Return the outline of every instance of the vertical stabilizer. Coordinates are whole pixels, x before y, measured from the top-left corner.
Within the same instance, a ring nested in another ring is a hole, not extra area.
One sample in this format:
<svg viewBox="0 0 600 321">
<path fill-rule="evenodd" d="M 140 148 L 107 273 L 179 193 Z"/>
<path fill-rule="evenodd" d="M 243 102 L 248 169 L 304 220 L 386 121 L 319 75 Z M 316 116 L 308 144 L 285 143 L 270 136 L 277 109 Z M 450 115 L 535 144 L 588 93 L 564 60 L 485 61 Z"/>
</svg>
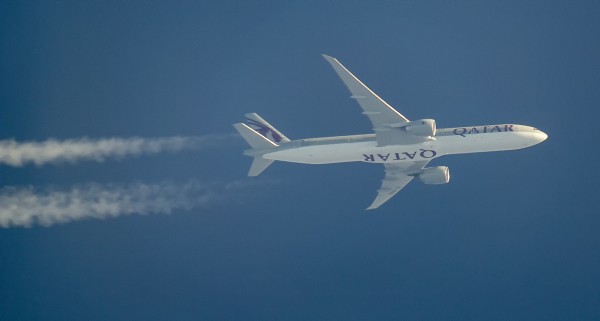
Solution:
<svg viewBox="0 0 600 321">
<path fill-rule="evenodd" d="M 250 113 L 245 115 L 245 124 L 260 134 L 264 137 L 275 143 L 288 142 L 290 141 L 286 136 L 262 118 L 256 113 Z"/>
<path fill-rule="evenodd" d="M 273 148 L 279 146 L 273 142 L 245 124 L 241 123 L 233 124 L 234 127 L 246 141 L 253 149 L 268 149 Z"/>
</svg>

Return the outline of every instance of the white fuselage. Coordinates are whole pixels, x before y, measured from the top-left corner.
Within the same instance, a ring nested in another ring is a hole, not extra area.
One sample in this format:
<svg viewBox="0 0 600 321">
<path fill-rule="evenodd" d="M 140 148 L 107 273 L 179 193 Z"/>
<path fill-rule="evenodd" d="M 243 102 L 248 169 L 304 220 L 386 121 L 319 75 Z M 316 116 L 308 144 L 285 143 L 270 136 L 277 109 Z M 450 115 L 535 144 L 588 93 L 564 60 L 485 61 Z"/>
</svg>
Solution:
<svg viewBox="0 0 600 321">
<path fill-rule="evenodd" d="M 541 131 L 529 126 L 506 124 L 498 125 L 476 126 L 438 129 L 435 137 L 421 143 L 406 145 L 390 145 L 378 147 L 375 134 L 329 137 L 296 140 L 281 144 L 274 149 L 260 153 L 263 158 L 272 160 L 311 164 L 322 164 L 348 162 L 391 163 L 429 160 L 445 155 L 509 150 L 525 148 L 540 143 L 546 139 L 547 135 Z"/>
</svg>

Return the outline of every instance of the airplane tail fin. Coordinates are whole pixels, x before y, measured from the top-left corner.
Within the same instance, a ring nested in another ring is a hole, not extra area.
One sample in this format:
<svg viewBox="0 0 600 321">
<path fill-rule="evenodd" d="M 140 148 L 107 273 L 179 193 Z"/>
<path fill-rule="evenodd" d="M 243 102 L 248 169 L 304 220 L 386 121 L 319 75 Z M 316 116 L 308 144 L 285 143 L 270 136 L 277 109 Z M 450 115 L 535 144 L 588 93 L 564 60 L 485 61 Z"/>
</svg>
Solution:
<svg viewBox="0 0 600 321">
<path fill-rule="evenodd" d="M 278 143 L 291 141 L 288 138 L 255 113 L 247 114 L 245 123 L 238 123 L 233 125 L 235 128 L 251 147 L 254 150 L 259 150 L 272 149 L 278 146 Z M 275 161 L 258 156 L 254 156 L 252 164 L 248 174 L 248 176 L 257 176 L 265 170 L 270 165 Z"/>
<path fill-rule="evenodd" d="M 247 125 L 243 123 L 237 123 L 233 125 L 233 126 L 253 149 L 271 149 L 279 146 L 274 142 L 270 140 L 266 137 L 253 129 Z"/>
<path fill-rule="evenodd" d="M 266 121 L 257 114 L 255 113 L 250 113 L 245 115 L 245 124 L 260 134 L 264 137 L 275 143 L 287 142 L 291 141 L 287 137 Z"/>
</svg>

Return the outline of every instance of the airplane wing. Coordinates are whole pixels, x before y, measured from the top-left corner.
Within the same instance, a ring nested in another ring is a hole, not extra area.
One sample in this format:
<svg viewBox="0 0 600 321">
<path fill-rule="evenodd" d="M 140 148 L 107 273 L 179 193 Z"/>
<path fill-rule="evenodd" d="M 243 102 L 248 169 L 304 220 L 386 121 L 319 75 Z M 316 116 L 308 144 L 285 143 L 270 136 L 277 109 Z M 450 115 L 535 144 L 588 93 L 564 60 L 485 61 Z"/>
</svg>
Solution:
<svg viewBox="0 0 600 321">
<path fill-rule="evenodd" d="M 377 138 L 378 146 L 408 144 L 422 142 L 423 138 L 416 137 L 407 133 L 397 126 L 410 121 L 388 104 L 364 84 L 347 69 L 336 59 L 326 55 L 322 56 L 328 61 L 350 91 L 352 95 L 351 98 L 355 99 L 362 109 L 364 114 L 370 119 Z"/>
<path fill-rule="evenodd" d="M 415 177 L 414 174 L 418 172 L 429 163 L 429 159 L 424 161 L 419 161 L 407 163 L 385 164 L 385 176 L 382 181 L 382 185 L 378 192 L 378 194 L 372 204 L 366 210 L 376 209 L 390 199 L 410 182 Z"/>
</svg>

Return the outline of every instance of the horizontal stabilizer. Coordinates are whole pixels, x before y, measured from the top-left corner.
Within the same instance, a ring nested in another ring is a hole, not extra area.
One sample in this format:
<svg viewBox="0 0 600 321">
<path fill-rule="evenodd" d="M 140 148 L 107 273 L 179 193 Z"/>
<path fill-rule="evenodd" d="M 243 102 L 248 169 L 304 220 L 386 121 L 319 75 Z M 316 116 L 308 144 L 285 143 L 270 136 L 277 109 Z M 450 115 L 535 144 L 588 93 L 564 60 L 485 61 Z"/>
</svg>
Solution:
<svg viewBox="0 0 600 321">
<path fill-rule="evenodd" d="M 274 162 L 274 160 L 261 158 L 262 157 L 254 157 L 253 160 L 251 167 L 249 171 L 248 176 L 257 176 L 260 174 L 269 166 Z"/>
<path fill-rule="evenodd" d="M 247 142 L 253 149 L 269 149 L 279 146 L 263 136 L 245 124 L 241 123 L 233 124 L 234 127 Z"/>
</svg>

